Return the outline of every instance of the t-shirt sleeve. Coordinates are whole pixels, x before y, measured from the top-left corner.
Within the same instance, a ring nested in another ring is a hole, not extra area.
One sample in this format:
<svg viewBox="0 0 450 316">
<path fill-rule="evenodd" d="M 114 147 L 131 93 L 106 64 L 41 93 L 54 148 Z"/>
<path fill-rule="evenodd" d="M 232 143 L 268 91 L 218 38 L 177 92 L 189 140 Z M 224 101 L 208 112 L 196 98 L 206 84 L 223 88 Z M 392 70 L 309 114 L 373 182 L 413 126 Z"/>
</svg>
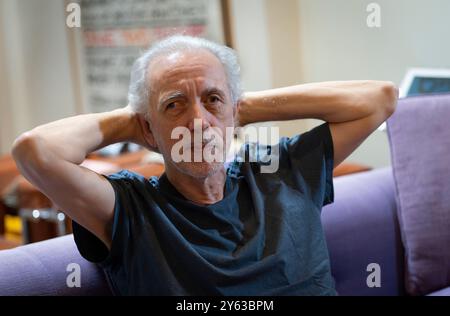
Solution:
<svg viewBox="0 0 450 316">
<path fill-rule="evenodd" d="M 315 203 L 320 207 L 330 204 L 334 201 L 333 173 L 334 163 L 333 158 L 334 156 L 332 136 L 330 131 L 328 121 L 306 132 L 289 138 L 285 137 L 280 139 L 280 164 L 279 168 L 283 170 L 288 174 L 293 176 L 297 185 L 303 189 L 306 185 Z"/>
<path fill-rule="evenodd" d="M 72 224 L 74 239 L 80 253 L 86 260 L 104 265 L 119 260 L 123 257 L 123 253 L 127 248 L 127 243 L 133 233 L 133 229 L 136 225 L 136 213 L 141 207 L 142 202 L 139 197 L 144 195 L 145 185 L 146 179 L 142 176 L 126 170 L 122 170 L 114 174 L 106 176 L 104 176 L 111 184 L 114 190 L 115 194 L 114 214 L 111 232 L 112 241 L 110 251 L 103 242 L 88 230 L 73 220 Z"/>
</svg>

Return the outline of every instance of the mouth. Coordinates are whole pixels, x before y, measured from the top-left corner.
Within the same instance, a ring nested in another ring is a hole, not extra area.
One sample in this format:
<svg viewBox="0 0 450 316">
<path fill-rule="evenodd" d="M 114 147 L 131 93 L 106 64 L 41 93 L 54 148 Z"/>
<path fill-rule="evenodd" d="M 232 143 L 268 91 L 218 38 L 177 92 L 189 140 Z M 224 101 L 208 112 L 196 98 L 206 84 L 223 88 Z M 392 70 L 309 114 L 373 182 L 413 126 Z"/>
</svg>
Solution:
<svg viewBox="0 0 450 316">
<path fill-rule="evenodd" d="M 207 145 L 211 143 L 213 146 L 214 144 L 214 137 L 210 137 L 212 138 L 204 139 L 203 139 L 201 143 L 199 142 L 192 142 L 186 146 L 184 147 L 187 149 L 189 149 L 194 148 L 192 149 L 200 148 L 200 144 L 202 149 L 206 147 Z"/>
</svg>

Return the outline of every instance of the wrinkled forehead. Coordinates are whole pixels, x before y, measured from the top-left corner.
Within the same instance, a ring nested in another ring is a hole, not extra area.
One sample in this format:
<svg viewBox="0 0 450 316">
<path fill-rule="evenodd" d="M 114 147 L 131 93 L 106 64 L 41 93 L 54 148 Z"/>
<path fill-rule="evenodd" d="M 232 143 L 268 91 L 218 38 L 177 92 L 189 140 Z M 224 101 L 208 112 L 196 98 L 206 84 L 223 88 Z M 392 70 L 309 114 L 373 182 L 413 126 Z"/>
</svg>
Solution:
<svg viewBox="0 0 450 316">
<path fill-rule="evenodd" d="M 157 94 L 166 93 L 174 89 L 182 89 L 191 84 L 196 84 L 198 88 L 202 88 L 206 89 L 213 88 L 222 89 L 228 92 L 226 81 L 227 81 L 225 70 L 221 62 L 215 55 L 208 51 L 204 50 L 197 50 L 193 51 L 188 51 L 174 52 L 156 57 L 149 65 L 149 83 L 152 94 Z"/>
</svg>

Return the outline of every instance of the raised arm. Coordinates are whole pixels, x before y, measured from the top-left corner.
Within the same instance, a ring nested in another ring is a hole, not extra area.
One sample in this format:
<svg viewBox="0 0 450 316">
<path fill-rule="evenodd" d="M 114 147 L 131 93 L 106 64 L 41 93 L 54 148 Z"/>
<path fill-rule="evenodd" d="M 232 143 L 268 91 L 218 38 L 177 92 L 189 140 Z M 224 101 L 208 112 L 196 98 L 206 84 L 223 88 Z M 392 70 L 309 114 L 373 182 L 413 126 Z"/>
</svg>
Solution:
<svg viewBox="0 0 450 316">
<path fill-rule="evenodd" d="M 99 237 L 109 248 L 110 244 L 110 231 L 115 198 L 114 191 L 110 183 L 102 176 L 90 170 L 79 165 L 89 153 L 107 145 L 118 142 L 127 141 L 143 144 L 137 115 L 127 107 L 109 112 L 81 115 L 67 118 L 37 127 L 23 134 L 14 141 L 12 154 L 22 174 L 32 183 L 73 219 Z"/>
<path fill-rule="evenodd" d="M 329 122 L 330 130 L 332 135 L 334 147 L 334 166 L 338 165 L 347 157 L 383 122 L 394 112 L 398 96 L 398 90 L 391 82 L 379 81 L 343 81 L 341 82 L 326 82 L 306 84 L 255 92 L 246 93 L 240 103 L 238 118 L 241 125 L 263 121 L 292 120 L 296 119 L 313 118 Z"/>
</svg>

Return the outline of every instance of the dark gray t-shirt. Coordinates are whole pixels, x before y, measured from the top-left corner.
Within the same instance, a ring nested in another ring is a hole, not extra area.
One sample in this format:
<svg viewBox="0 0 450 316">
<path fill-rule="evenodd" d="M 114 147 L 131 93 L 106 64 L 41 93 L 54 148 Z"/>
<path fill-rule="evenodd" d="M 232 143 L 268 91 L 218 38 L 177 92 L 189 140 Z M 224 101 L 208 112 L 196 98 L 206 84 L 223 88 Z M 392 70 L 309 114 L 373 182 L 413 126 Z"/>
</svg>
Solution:
<svg viewBox="0 0 450 316">
<path fill-rule="evenodd" d="M 80 253 L 88 260 L 100 263 L 107 275 L 114 293 L 120 295 L 335 295 L 334 282 L 331 275 L 328 252 L 320 219 L 321 207 L 333 201 L 333 144 L 328 123 L 324 123 L 308 132 L 291 138 L 281 138 L 279 145 L 279 169 L 274 173 L 260 173 L 261 162 L 235 162 L 227 166 L 227 177 L 223 199 L 211 205 L 203 206 L 188 201 L 174 188 L 165 175 L 148 179 L 126 170 L 106 177 L 112 185 L 116 195 L 112 243 L 110 251 L 93 234 L 74 222 L 74 235 Z"/>
</svg>

